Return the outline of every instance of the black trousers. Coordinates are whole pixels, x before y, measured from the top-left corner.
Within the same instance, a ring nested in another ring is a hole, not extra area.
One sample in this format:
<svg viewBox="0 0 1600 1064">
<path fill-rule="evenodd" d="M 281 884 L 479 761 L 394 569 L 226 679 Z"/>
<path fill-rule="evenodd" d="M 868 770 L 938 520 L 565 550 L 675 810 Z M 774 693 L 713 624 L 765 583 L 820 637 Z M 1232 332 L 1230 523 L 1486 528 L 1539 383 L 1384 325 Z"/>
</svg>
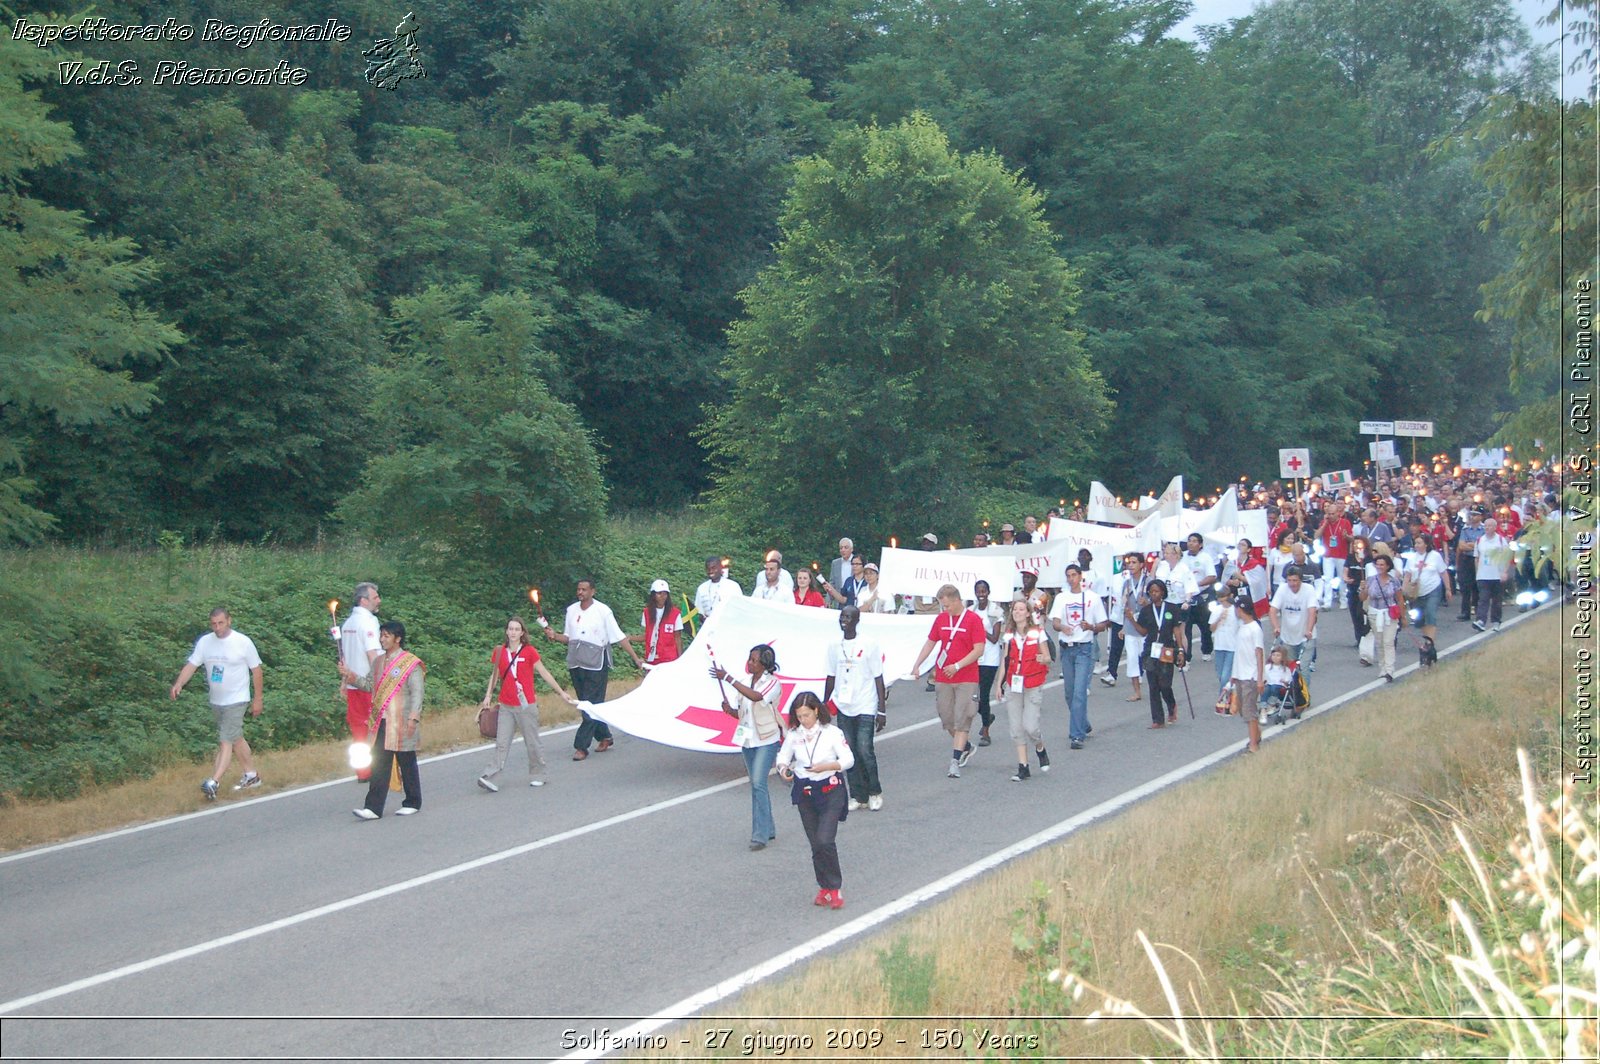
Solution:
<svg viewBox="0 0 1600 1064">
<path fill-rule="evenodd" d="M 1358 590 L 1350 588 L 1347 598 L 1347 607 L 1352 619 L 1354 634 L 1357 644 L 1369 633 L 1370 627 L 1363 602 L 1360 597 Z"/>
<path fill-rule="evenodd" d="M 599 705 L 606 700 L 609 668 L 594 670 L 571 668 L 569 672 L 577 699 Z M 588 713 L 580 711 L 581 720 L 574 736 L 574 749 L 587 752 L 592 741 L 609 740 L 613 737 L 608 725 L 591 717 Z"/>
<path fill-rule="evenodd" d="M 1472 555 L 1459 555 L 1457 559 L 1456 576 L 1456 589 L 1460 603 L 1460 619 L 1468 619 L 1474 616 L 1478 601 L 1478 589 L 1476 575 L 1476 557 Z"/>
<path fill-rule="evenodd" d="M 1108 674 L 1114 679 L 1117 675 L 1118 667 L 1124 652 L 1125 642 L 1122 625 L 1114 623 L 1109 627 L 1108 648 Z"/>
<path fill-rule="evenodd" d="M 1476 608 L 1476 619 L 1481 625 L 1499 625 L 1502 619 L 1502 582 L 1498 580 L 1477 580 L 1478 597 L 1479 601 Z"/>
<path fill-rule="evenodd" d="M 978 696 L 979 700 L 979 713 L 983 728 L 988 729 L 995 719 L 991 707 L 991 693 L 995 679 L 999 671 L 999 666 L 980 666 L 979 671 L 980 676 Z"/>
<path fill-rule="evenodd" d="M 1164 724 L 1170 716 L 1176 716 L 1176 702 L 1173 687 L 1174 664 L 1146 658 L 1143 662 L 1145 678 L 1148 686 L 1148 692 L 1153 723 Z"/>
<path fill-rule="evenodd" d="M 845 811 L 847 787 L 837 786 L 817 801 L 803 795 L 797 806 L 812 853 L 812 861 L 817 884 L 821 889 L 837 890 L 843 886 L 836 841 L 837 830 L 841 818 Z"/>
<path fill-rule="evenodd" d="M 420 777 L 417 753 L 413 751 L 389 751 L 384 748 L 386 721 L 380 720 L 376 734 L 373 763 L 365 807 L 380 816 L 383 814 L 394 764 L 398 762 L 404 795 L 403 806 L 421 809 Z"/>
<path fill-rule="evenodd" d="M 1205 596 L 1198 596 L 1185 611 L 1185 636 L 1188 646 L 1192 649 L 1195 645 L 1193 630 L 1196 625 L 1200 627 L 1201 638 L 1200 642 L 1201 652 L 1208 655 L 1213 653 L 1213 639 L 1209 621 L 1209 599 Z"/>
</svg>

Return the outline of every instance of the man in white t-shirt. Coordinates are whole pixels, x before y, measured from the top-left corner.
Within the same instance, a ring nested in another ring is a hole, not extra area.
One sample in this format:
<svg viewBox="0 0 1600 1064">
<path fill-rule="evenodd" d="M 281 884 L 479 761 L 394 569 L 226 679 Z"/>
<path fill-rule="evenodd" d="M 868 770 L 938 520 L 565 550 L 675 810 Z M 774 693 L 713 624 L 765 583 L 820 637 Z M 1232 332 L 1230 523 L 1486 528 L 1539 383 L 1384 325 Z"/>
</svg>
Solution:
<svg viewBox="0 0 1600 1064">
<path fill-rule="evenodd" d="M 992 742 L 989 732 L 994 719 L 991 701 L 991 691 L 1002 661 L 1000 631 L 1005 615 L 1004 608 L 990 597 L 990 587 L 987 581 L 979 579 L 974 585 L 975 598 L 971 607 L 979 614 L 984 626 L 986 640 L 983 653 L 979 659 L 979 714 L 982 724 L 980 732 L 979 746 L 989 746 Z"/>
<path fill-rule="evenodd" d="M 1182 561 L 1187 568 L 1195 591 L 1184 618 L 1186 640 L 1191 649 L 1195 644 L 1192 631 L 1197 625 L 1200 630 L 1201 660 L 1211 660 L 1214 648 L 1209 622 L 1209 605 L 1216 598 L 1212 589 L 1217 581 L 1216 559 L 1205 548 L 1204 537 L 1197 532 L 1187 536 Z"/>
<path fill-rule="evenodd" d="M 1101 599 L 1085 587 L 1080 566 L 1072 562 L 1066 567 L 1067 586 L 1055 598 L 1049 613 L 1049 628 L 1057 634 L 1063 681 L 1069 712 L 1069 737 L 1072 750 L 1080 750 L 1092 729 L 1087 712 L 1088 691 L 1093 669 L 1093 654 L 1096 635 L 1110 626 Z"/>
<path fill-rule="evenodd" d="M 259 717 L 263 708 L 263 665 L 252 640 L 231 628 L 231 615 L 227 609 L 219 607 L 211 611 L 209 623 L 211 631 L 197 640 L 186 662 L 169 691 L 170 698 L 176 701 L 185 685 L 198 670 L 203 670 L 207 679 L 209 699 L 218 728 L 219 743 L 211 776 L 202 782 L 201 788 L 207 800 L 216 800 L 220 780 L 225 774 L 236 752 L 244 773 L 232 790 L 238 791 L 259 786 L 261 781 L 254 768 L 251 748 L 243 736 L 243 715 L 247 704 L 252 716 Z"/>
<path fill-rule="evenodd" d="M 541 622 L 541 628 L 551 639 L 568 646 L 567 666 L 579 703 L 598 705 L 606 701 L 612 647 L 621 646 L 642 672 L 643 662 L 618 624 L 610 607 L 595 598 L 595 582 L 585 577 L 576 583 L 576 600 L 567 607 L 562 632 L 557 633 Z M 605 752 L 613 746 L 613 737 L 607 723 L 593 717 L 580 707 L 580 723 L 574 735 L 574 761 L 587 760 L 591 740 L 595 740 L 597 752 Z"/>
<path fill-rule="evenodd" d="M 1270 619 L 1275 638 L 1287 648 L 1291 660 L 1299 661 L 1307 643 L 1314 639 L 1317 616 L 1318 595 L 1315 589 L 1305 582 L 1298 567 L 1291 567 L 1286 572 L 1284 583 L 1278 589 L 1270 603 Z"/>
<path fill-rule="evenodd" d="M 1500 522 L 1491 517 L 1483 522 L 1484 534 L 1476 543 L 1478 600 L 1476 615 L 1471 627 L 1481 632 L 1491 623 L 1498 632 L 1502 619 L 1502 583 L 1511 575 L 1512 555 L 1512 543 L 1500 533 Z"/>
<path fill-rule="evenodd" d="M 742 596 L 742 591 L 738 584 L 726 574 L 719 557 L 706 558 L 705 569 L 707 579 L 698 587 L 695 597 L 695 608 L 699 616 L 699 623 L 703 625 L 718 605 L 727 599 Z"/>
<path fill-rule="evenodd" d="M 370 675 L 372 664 L 382 653 L 378 632 L 379 624 L 376 613 L 382 603 L 377 584 L 363 581 L 355 586 L 351 612 L 339 629 L 340 660 L 358 679 Z M 346 702 L 347 727 L 354 742 L 365 742 L 368 738 L 367 724 L 371 718 L 372 692 L 345 684 L 343 688 Z M 365 781 L 370 778 L 370 767 L 357 769 L 357 780 Z"/>
<path fill-rule="evenodd" d="M 841 609 L 839 622 L 842 638 L 831 643 L 828 649 L 827 674 L 823 697 L 837 708 L 836 726 L 842 731 L 856 762 L 847 772 L 850 810 L 859 809 L 864 803 L 871 812 L 881 810 L 883 802 L 875 749 L 875 734 L 886 722 L 887 692 L 883 677 L 883 652 L 875 640 L 859 633 L 860 610 L 855 606 L 847 605 Z"/>
<path fill-rule="evenodd" d="M 793 579 L 783 567 L 783 557 L 780 551 L 772 550 L 765 555 L 762 574 L 757 576 L 750 597 L 757 600 L 779 602 L 793 604 Z"/>
</svg>

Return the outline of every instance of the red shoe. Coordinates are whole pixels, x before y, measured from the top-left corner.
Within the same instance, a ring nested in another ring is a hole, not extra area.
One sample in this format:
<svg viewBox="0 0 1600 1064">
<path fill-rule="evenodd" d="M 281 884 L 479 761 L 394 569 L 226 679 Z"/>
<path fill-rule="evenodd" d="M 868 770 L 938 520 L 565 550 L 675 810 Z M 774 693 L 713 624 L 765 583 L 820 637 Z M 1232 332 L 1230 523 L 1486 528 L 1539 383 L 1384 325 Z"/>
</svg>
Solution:
<svg viewBox="0 0 1600 1064">
<path fill-rule="evenodd" d="M 819 889 L 815 898 L 813 904 L 817 906 L 824 906 L 829 904 L 831 892 L 826 889 Z"/>
<path fill-rule="evenodd" d="M 836 890 L 831 892 L 830 907 L 835 910 L 842 909 L 844 905 L 844 900 L 842 896 L 842 891 Z"/>
</svg>

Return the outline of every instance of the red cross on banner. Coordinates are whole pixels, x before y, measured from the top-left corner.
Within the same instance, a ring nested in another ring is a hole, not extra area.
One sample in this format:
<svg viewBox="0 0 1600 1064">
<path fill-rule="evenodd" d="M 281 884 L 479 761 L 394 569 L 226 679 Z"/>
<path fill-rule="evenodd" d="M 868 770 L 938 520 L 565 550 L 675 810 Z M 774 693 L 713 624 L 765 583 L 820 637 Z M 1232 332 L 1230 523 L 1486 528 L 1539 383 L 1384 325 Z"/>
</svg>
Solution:
<svg viewBox="0 0 1600 1064">
<path fill-rule="evenodd" d="M 1279 450 L 1280 464 L 1280 477 L 1297 478 L 1310 475 L 1310 459 L 1309 448 L 1288 448 Z"/>
</svg>

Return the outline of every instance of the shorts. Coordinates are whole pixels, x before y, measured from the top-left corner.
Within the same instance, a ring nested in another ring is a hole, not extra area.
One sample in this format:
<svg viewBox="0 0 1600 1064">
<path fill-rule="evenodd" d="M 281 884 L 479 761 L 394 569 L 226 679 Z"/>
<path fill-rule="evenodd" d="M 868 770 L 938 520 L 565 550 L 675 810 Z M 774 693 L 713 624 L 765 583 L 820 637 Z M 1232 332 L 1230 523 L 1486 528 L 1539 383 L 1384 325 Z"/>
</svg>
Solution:
<svg viewBox="0 0 1600 1064">
<path fill-rule="evenodd" d="M 978 684 L 973 682 L 955 683 L 938 682 L 936 686 L 936 700 L 938 715 L 945 730 L 950 733 L 969 731 L 979 708 L 973 697 L 977 692 Z"/>
<path fill-rule="evenodd" d="M 243 738 L 243 720 L 245 711 L 249 704 L 247 701 L 233 704 L 221 706 L 213 705 L 212 709 L 218 727 L 220 743 L 233 743 Z"/>
<path fill-rule="evenodd" d="M 1425 627 L 1433 627 L 1437 625 L 1437 614 L 1443 595 L 1443 586 L 1442 584 L 1425 595 L 1419 596 L 1413 601 L 1420 611 L 1419 625 Z"/>
<path fill-rule="evenodd" d="M 1246 722 L 1258 721 L 1260 717 L 1260 696 L 1257 684 L 1252 680 L 1236 678 L 1232 680 L 1237 696 L 1240 715 Z"/>
</svg>

